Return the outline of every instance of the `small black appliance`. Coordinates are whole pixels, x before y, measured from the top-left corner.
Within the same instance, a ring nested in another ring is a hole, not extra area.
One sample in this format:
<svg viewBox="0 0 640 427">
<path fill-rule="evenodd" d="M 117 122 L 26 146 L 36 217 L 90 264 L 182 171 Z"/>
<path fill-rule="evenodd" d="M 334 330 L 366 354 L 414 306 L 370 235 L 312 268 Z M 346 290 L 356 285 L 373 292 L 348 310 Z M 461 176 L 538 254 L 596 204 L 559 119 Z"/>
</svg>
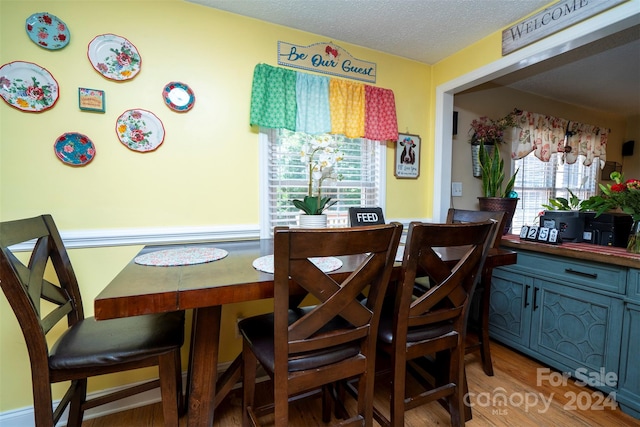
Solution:
<svg viewBox="0 0 640 427">
<path fill-rule="evenodd" d="M 631 215 L 620 213 L 604 213 L 596 217 L 594 213 L 589 213 L 585 220 L 583 235 L 583 242 L 604 246 L 626 247 L 633 222 Z"/>
</svg>

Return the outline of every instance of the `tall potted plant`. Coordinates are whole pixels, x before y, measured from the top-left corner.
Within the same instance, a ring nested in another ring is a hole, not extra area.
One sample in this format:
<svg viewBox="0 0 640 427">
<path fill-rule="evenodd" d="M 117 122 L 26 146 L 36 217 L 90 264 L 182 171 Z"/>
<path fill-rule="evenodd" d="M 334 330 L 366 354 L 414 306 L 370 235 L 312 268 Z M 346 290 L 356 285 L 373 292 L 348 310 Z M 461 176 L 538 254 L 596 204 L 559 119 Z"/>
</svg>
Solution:
<svg viewBox="0 0 640 427">
<path fill-rule="evenodd" d="M 471 145 L 473 174 L 474 177 L 481 177 L 481 170 L 479 156 L 480 146 L 484 144 L 484 148 L 490 156 L 496 145 L 504 142 L 505 129 L 516 127 L 515 115 L 512 113 L 498 120 L 491 119 L 485 116 L 473 120 L 469 131 L 471 135 L 469 141 Z"/>
<path fill-rule="evenodd" d="M 503 189 L 503 184 L 505 180 L 504 165 L 504 161 L 501 157 L 499 149 L 494 149 L 490 154 L 485 148 L 484 144 L 480 144 L 479 155 L 482 183 L 482 196 L 478 198 L 480 210 L 495 211 L 505 211 L 505 217 L 503 234 L 507 234 L 510 230 L 513 216 L 519 199 L 513 189 L 516 177 L 519 169 L 511 176 Z"/>
</svg>

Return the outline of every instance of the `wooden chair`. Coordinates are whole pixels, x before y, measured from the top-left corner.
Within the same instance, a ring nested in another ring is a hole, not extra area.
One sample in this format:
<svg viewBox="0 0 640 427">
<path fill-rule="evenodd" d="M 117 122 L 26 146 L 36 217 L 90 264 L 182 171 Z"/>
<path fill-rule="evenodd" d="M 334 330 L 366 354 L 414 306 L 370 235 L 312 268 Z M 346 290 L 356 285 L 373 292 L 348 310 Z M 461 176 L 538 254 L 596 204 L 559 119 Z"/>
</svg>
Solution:
<svg viewBox="0 0 640 427">
<path fill-rule="evenodd" d="M 70 404 L 67 426 L 81 426 L 84 410 L 161 386 L 165 426 L 177 426 L 182 403 L 180 350 L 184 337 L 184 313 L 180 312 L 101 321 L 84 317 L 83 306 L 78 284 L 67 253 L 51 215 L 43 216 L 0 223 L 0 285 L 15 314 L 25 339 L 31 366 L 35 421 L 36 426 L 51 427 L 57 423 L 66 407 Z M 87 377 L 159 365 L 160 379 L 86 401 Z M 51 383 L 70 381 L 70 386 L 54 412 L 52 401 Z M 46 334 L 65 317 L 67 329 L 50 348 L 47 342 Z M 28 263 L 21 262 L 13 245 L 30 248 L 31 241 L 35 242 Z"/>
<path fill-rule="evenodd" d="M 466 414 L 463 399 L 466 388 L 466 379 L 464 371 L 464 344 L 467 316 L 472 295 L 488 251 L 489 241 L 497 226 L 495 220 L 482 223 L 466 224 L 443 224 L 411 223 L 408 232 L 400 278 L 396 288 L 389 288 L 389 295 L 396 294 L 384 307 L 378 332 L 378 347 L 389 359 L 391 374 L 390 420 L 386 418 L 379 407 L 374 406 L 374 418 L 383 426 L 404 427 L 404 412 L 433 400 L 446 400 L 452 425 L 461 427 L 471 415 L 470 410 Z M 407 374 L 411 375 L 425 391 L 409 397 L 405 396 L 405 385 L 410 379 Z M 429 277 L 430 286 L 422 295 L 414 295 L 415 279 L 420 275 Z M 453 257 L 448 255 L 444 258 L 460 260 L 456 263 L 444 262 L 437 253 L 444 251 L 452 251 Z"/>
<path fill-rule="evenodd" d="M 468 328 L 473 330 L 477 336 L 477 341 L 466 344 L 466 353 L 470 353 L 476 351 L 480 352 L 483 369 L 486 375 L 493 376 L 494 375 L 490 350 L 489 329 L 489 314 L 491 282 L 493 267 L 490 262 L 486 261 L 484 266 L 482 274 L 474 295 Z M 455 209 L 451 208 L 448 212 L 446 223 L 482 222 L 491 219 L 497 221 L 499 224 L 492 243 L 492 248 L 497 249 L 500 247 L 502 231 L 504 227 L 505 213 L 501 211 L 480 211 Z"/>
<path fill-rule="evenodd" d="M 393 266 L 396 252 L 403 226 L 397 223 L 386 225 L 339 229 L 290 229 L 279 227 L 274 230 L 274 312 L 242 320 L 238 325 L 243 338 L 243 426 L 258 425 L 260 415 L 273 409 L 276 427 L 288 426 L 288 404 L 290 397 L 334 383 L 342 379 L 358 377 L 358 413 L 340 424 L 346 426 L 372 426 L 373 379 L 376 349 L 376 336 L 380 311 Z M 254 408 L 255 381 L 257 360 L 273 380 L 274 401 L 270 408 Z M 314 257 L 347 256 L 358 255 L 357 266 L 349 273 L 325 273 L 308 259 Z M 317 305 L 301 307 L 300 303 L 307 294 L 318 299 Z M 368 290 L 367 304 L 361 304 L 357 296 Z M 329 421 L 330 413 L 325 410 L 322 415 L 325 422 Z"/>
<path fill-rule="evenodd" d="M 484 222 L 488 220 L 494 220 L 498 222 L 498 231 L 493 239 L 491 247 L 496 248 L 500 247 L 502 233 L 500 231 L 504 229 L 505 212 L 501 211 L 491 211 L 469 210 L 458 209 L 450 208 L 447 214 L 446 223 L 450 224 L 459 223 L 463 223 Z"/>
</svg>

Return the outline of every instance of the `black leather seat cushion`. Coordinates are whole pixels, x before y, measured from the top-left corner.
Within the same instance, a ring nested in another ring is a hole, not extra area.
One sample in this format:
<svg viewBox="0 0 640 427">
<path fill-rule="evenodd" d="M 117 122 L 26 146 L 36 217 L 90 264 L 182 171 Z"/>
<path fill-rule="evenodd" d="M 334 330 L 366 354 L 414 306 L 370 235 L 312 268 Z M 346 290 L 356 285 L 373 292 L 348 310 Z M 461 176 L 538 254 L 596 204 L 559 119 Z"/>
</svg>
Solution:
<svg viewBox="0 0 640 427">
<path fill-rule="evenodd" d="M 458 333 L 453 329 L 453 323 L 449 321 L 445 321 L 443 322 L 436 323 L 429 325 L 409 328 L 407 334 L 407 343 L 431 339 L 445 335 Z M 378 333 L 378 339 L 381 343 L 388 344 L 392 343 L 394 331 L 393 326 L 394 315 L 392 306 L 382 311 Z"/>
<path fill-rule="evenodd" d="M 274 372 L 274 313 L 270 313 L 244 319 L 238 323 L 238 328 L 254 349 L 257 357 L 261 365 L 270 372 Z M 342 345 L 297 355 L 289 359 L 288 368 L 290 372 L 312 369 L 331 364 L 356 356 L 360 353 L 360 343 L 348 343 Z M 318 334 L 325 330 L 350 327 L 349 323 L 338 317 L 330 322 L 321 329 Z M 289 311 L 289 325 L 314 307 L 305 307 Z"/>
<path fill-rule="evenodd" d="M 99 365 L 105 366 L 140 360 L 155 354 L 162 354 L 182 345 L 184 338 L 184 312 L 174 312 L 97 321 L 92 317 L 86 318 L 67 330 L 57 341 L 50 350 L 49 364 L 51 369 L 79 369 Z"/>
</svg>

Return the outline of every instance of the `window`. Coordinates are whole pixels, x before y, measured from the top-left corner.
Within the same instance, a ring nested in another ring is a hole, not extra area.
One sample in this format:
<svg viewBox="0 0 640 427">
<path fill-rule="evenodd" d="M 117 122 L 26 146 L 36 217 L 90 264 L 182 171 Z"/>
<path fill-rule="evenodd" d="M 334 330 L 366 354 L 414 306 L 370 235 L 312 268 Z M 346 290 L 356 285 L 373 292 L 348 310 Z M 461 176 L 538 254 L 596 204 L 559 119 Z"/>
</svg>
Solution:
<svg viewBox="0 0 640 427">
<path fill-rule="evenodd" d="M 538 215 L 543 209 L 542 204 L 548 204 L 549 199 L 561 197 L 569 199 L 568 187 L 581 201 L 595 194 L 597 186 L 598 158 L 589 166 L 584 166 L 580 157 L 574 164 L 564 164 L 560 161 L 562 153 L 553 153 L 549 162 L 542 162 L 532 153 L 514 162 L 514 170 L 519 169 L 514 188 L 520 199 L 513 219 L 512 232 L 517 234 L 523 225 L 533 225 L 537 220 Z"/>
<path fill-rule="evenodd" d="M 308 192 L 308 172 L 300 157 L 304 134 L 298 134 L 282 129 L 261 129 L 260 133 L 261 197 L 261 237 L 265 238 L 272 237 L 272 231 L 274 226 L 295 226 L 300 212 L 292 203 L 292 199 L 302 199 Z M 331 135 L 337 140 L 345 158 L 336 165 L 336 172 L 342 176 L 342 180 L 325 181 L 322 186 L 322 194 L 338 202 L 326 210 L 329 226 L 346 226 L 348 222 L 348 208 L 359 206 L 384 206 L 384 201 L 386 152 L 384 143 L 365 139 L 350 139 L 340 135 Z"/>
</svg>

